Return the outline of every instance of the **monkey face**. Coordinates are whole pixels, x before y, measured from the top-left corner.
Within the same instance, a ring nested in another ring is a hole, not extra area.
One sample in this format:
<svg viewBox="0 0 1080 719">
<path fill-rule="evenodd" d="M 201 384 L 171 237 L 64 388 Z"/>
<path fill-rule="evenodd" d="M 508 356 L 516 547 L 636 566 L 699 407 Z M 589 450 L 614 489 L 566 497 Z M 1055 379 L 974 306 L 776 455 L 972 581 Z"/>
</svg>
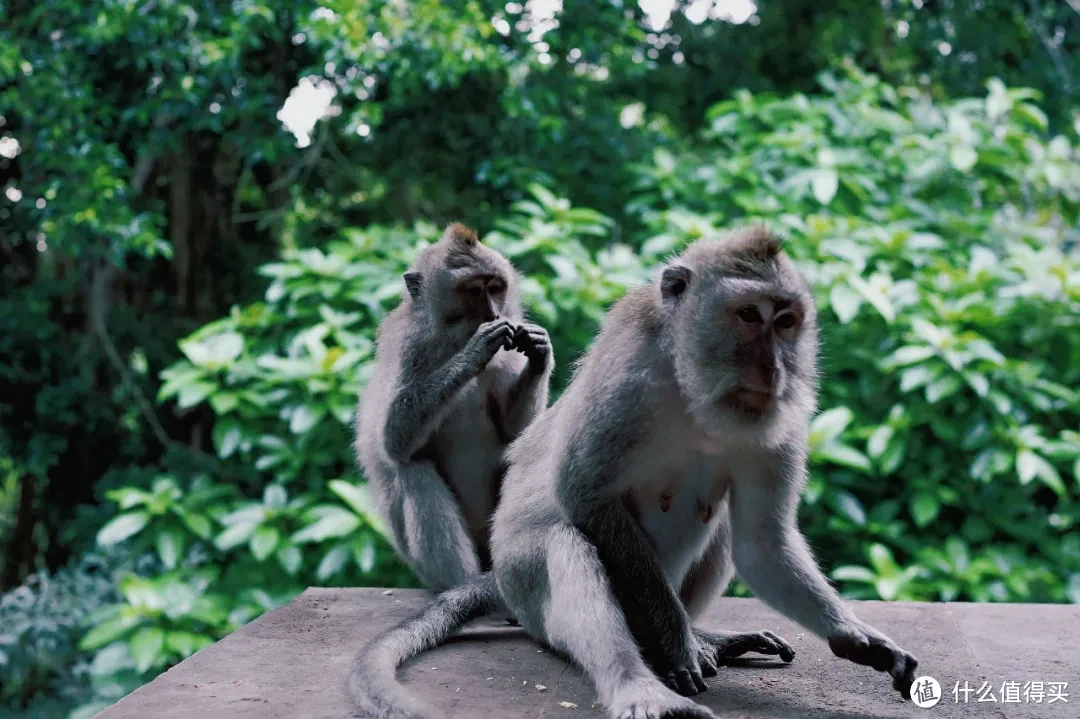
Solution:
<svg viewBox="0 0 1080 719">
<path fill-rule="evenodd" d="M 414 268 L 405 274 L 406 284 L 416 306 L 432 319 L 448 346 L 459 347 L 472 336 L 480 325 L 501 318 L 517 321 L 521 313 L 515 282 L 516 276 L 510 263 L 497 252 L 482 245 L 471 231 L 452 225 L 439 242 L 423 250 L 418 257 Z"/>
<path fill-rule="evenodd" d="M 803 286 L 779 272 L 759 277 L 736 277 L 723 273 L 703 273 L 690 282 L 673 313 L 676 377 L 696 422 L 707 432 L 728 433 L 743 429 L 766 430 L 791 409 L 804 408 L 813 402 L 812 380 L 816 358 L 816 330 L 812 299 Z"/>
</svg>

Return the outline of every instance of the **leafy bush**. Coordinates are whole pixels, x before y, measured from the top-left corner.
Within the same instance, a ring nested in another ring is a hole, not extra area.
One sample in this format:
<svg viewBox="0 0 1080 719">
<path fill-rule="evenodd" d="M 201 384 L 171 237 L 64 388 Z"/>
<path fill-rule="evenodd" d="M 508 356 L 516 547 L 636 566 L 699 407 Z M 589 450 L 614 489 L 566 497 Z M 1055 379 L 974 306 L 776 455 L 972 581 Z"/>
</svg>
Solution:
<svg viewBox="0 0 1080 719">
<path fill-rule="evenodd" d="M 824 77 L 827 94 L 819 97 L 741 94 L 712 108 L 710 130 L 691 147 L 657 148 L 654 163 L 635 169 L 640 185 L 631 212 L 643 231 L 616 237 L 612 220 L 536 186 L 485 239 L 525 271 L 524 302 L 552 333 L 562 388 L 573 360 L 586 348 L 605 309 L 629 287 L 643 281 L 662 258 L 695 238 L 761 220 L 788 235 L 790 251 L 811 278 L 824 318 L 823 410 L 811 426 L 813 476 L 805 494 L 803 526 L 847 596 L 891 599 L 1077 601 L 1080 597 L 1080 489 L 1080 401 L 1074 388 L 1080 383 L 1080 264 L 1073 246 L 1080 196 L 1080 163 L 1072 140 L 1046 137 L 1044 120 L 1030 93 L 990 83 L 988 96 L 939 105 L 912 89 L 896 89 L 854 72 L 844 79 Z M 168 476 L 108 493 L 120 512 L 99 533 L 98 542 L 156 556 L 154 571 L 122 579 L 119 602 L 98 612 L 81 646 L 148 677 L 311 584 L 416 584 L 392 554 L 353 460 L 350 425 L 357 396 L 370 375 L 375 327 L 400 296 L 400 273 L 440 228 L 421 223 L 413 228 L 346 228 L 322 247 L 295 247 L 260 272 L 270 280 L 264 298 L 198 330 L 180 344 L 186 358 L 164 371 L 160 398 L 186 411 L 207 404 L 214 414 L 213 446 L 221 466 L 213 478 Z"/>
<path fill-rule="evenodd" d="M 88 697 L 87 685 L 100 673 L 100 661 L 90 662 L 80 655 L 76 646 L 89 615 L 116 596 L 114 571 L 119 558 L 113 552 L 112 556 L 87 555 L 72 567 L 63 569 L 52 575 L 42 571 L 33 575 L 23 584 L 0 596 L 0 706 L 22 704 L 35 695 L 40 696 L 31 706 L 30 714 L 38 713 L 47 714 L 54 703 L 79 701 Z M 101 686 L 102 694 L 108 696 L 108 687 Z M 136 688 L 137 684 L 127 687 L 127 691 Z"/>
</svg>

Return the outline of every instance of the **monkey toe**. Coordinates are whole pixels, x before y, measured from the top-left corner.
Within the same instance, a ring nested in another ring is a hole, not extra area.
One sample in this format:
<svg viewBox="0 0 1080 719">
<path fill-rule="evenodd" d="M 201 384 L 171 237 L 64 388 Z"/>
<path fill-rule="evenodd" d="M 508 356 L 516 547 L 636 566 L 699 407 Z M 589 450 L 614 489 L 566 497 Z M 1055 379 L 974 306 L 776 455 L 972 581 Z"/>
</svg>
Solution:
<svg viewBox="0 0 1080 719">
<path fill-rule="evenodd" d="M 708 687 L 698 670 L 676 669 L 674 673 L 675 680 L 678 692 L 684 696 L 692 696 L 702 692 L 707 691 Z"/>
</svg>

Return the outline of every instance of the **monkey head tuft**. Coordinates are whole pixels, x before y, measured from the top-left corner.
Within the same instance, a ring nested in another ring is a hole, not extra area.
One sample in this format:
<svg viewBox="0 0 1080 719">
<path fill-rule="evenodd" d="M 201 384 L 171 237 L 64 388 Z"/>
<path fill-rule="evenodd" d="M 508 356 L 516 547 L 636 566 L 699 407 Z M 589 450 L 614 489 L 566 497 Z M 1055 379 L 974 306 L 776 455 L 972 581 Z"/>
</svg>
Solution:
<svg viewBox="0 0 1080 719">
<path fill-rule="evenodd" d="M 781 419 L 795 414 L 804 424 L 815 407 L 817 346 L 816 310 L 808 284 L 785 253 L 779 240 L 762 227 L 732 234 L 720 240 L 700 240 L 692 244 L 664 270 L 660 291 L 677 380 L 696 421 L 706 433 L 730 432 L 737 428 L 749 428 L 771 434 L 770 427 L 793 425 Z"/>
<path fill-rule="evenodd" d="M 447 227 L 442 236 L 441 240 L 454 242 L 466 246 L 473 246 L 479 244 L 479 238 L 474 230 L 460 223 L 454 222 Z"/>
</svg>

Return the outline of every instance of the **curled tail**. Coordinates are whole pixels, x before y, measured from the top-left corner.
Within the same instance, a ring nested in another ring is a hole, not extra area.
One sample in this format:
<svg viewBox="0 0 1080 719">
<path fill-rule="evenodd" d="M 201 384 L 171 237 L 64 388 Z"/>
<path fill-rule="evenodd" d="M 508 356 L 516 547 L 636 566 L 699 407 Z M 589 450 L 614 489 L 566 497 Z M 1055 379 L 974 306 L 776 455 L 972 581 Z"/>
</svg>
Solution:
<svg viewBox="0 0 1080 719">
<path fill-rule="evenodd" d="M 417 615 L 377 636 L 358 656 L 349 679 L 350 692 L 360 715 L 377 719 L 429 719 L 434 714 L 396 681 L 396 670 L 403 662 L 438 645 L 471 620 L 498 611 L 503 606 L 494 577 L 489 571 L 465 584 L 441 593 Z"/>
</svg>

